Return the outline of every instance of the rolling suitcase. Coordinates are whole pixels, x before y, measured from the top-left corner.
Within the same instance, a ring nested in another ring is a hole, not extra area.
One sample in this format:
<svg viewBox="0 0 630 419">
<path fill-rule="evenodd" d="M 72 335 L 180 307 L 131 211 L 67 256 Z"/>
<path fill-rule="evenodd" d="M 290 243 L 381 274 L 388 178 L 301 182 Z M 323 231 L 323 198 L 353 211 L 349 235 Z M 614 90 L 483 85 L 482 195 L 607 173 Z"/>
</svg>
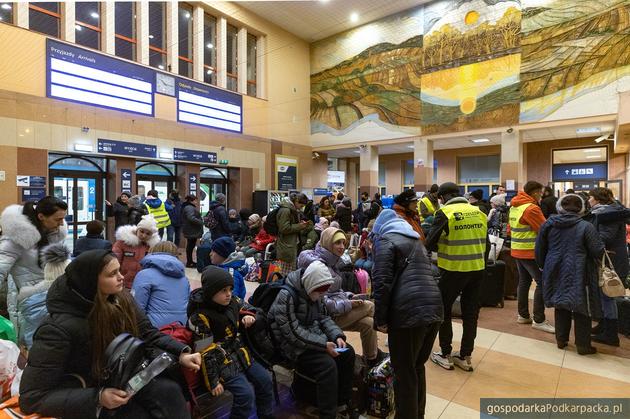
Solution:
<svg viewBox="0 0 630 419">
<path fill-rule="evenodd" d="M 618 310 L 618 319 L 619 333 L 627 337 L 630 337 L 630 297 L 621 297 L 616 299 L 617 306 Z"/>
<path fill-rule="evenodd" d="M 496 258 L 496 245 L 493 244 L 493 249 L 490 250 L 495 252 L 495 262 L 488 261 L 483 277 L 479 294 L 481 306 L 492 307 L 499 307 L 503 308 L 504 304 L 504 287 L 506 263 Z"/>
</svg>

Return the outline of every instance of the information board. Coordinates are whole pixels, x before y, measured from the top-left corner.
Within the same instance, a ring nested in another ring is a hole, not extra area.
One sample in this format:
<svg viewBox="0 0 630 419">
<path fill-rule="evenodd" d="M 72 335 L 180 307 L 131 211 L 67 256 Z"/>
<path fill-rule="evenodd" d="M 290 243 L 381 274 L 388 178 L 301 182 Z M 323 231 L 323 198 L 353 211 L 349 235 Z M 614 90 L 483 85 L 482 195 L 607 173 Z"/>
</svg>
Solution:
<svg viewBox="0 0 630 419">
<path fill-rule="evenodd" d="M 186 161 L 195 162 L 217 164 L 217 153 L 211 152 L 207 152 L 196 150 L 185 149 L 177 148 L 173 148 L 173 159 L 177 161 Z"/>
<path fill-rule="evenodd" d="M 207 127 L 242 133 L 242 96 L 238 94 L 226 91 L 210 86 L 194 82 L 187 80 L 177 79 L 177 94 L 178 102 L 177 106 L 178 114 L 178 121 L 190 123 Z"/>
<path fill-rule="evenodd" d="M 153 145 L 141 144 L 115 140 L 102 139 L 98 139 L 97 148 L 99 153 L 138 157 L 157 158 L 157 147 Z"/>
</svg>

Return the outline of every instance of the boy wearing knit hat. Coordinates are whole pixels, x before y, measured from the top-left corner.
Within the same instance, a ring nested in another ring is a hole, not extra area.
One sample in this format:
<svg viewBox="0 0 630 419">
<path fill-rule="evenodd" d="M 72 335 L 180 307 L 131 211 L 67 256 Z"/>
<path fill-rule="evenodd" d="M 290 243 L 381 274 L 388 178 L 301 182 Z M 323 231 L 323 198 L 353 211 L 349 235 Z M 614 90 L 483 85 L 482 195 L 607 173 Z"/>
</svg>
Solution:
<svg viewBox="0 0 630 419">
<path fill-rule="evenodd" d="M 279 349 L 285 358 L 295 365 L 298 371 L 292 385 L 295 396 L 302 400 L 312 402 L 315 394 L 320 418 L 333 419 L 337 417 L 338 406 L 345 405 L 346 413 L 355 413 L 351 407 L 353 371 L 355 356 L 353 348 L 346 343 L 346 338 L 342 331 L 327 314 L 323 304 L 322 299 L 334 282 L 333 278 L 327 266 L 320 261 L 314 261 L 304 270 L 297 270 L 290 273 L 286 278 L 285 286 L 293 288 L 292 291 L 285 289 L 280 290 L 268 314 L 268 319 L 275 341 L 279 343 Z M 304 379 L 301 377 L 307 377 L 315 381 L 314 385 Z"/>
<path fill-rule="evenodd" d="M 232 295 L 234 280 L 228 272 L 216 266 L 209 266 L 203 271 L 201 279 L 202 285 L 201 291 L 194 292 L 190 299 L 194 302 L 189 305 L 189 324 L 193 331 L 197 342 L 207 342 L 206 347 L 198 348 L 202 356 L 202 371 L 206 388 L 215 396 L 219 396 L 227 389 L 234 396 L 230 418 L 243 419 L 251 417 L 255 401 L 257 416 L 262 419 L 273 419 L 273 405 L 272 382 L 269 372 L 252 358 L 240 337 L 239 328 L 249 328 L 256 322 L 255 313 L 239 299 Z"/>
<path fill-rule="evenodd" d="M 236 246 L 234 240 L 230 237 L 225 236 L 213 241 L 210 250 L 210 260 L 212 264 L 225 270 L 234 278 L 234 295 L 241 299 L 245 299 L 246 289 L 244 279 L 248 272 L 247 266 L 245 262 L 245 258 L 243 254 L 239 252 L 235 252 Z"/>
</svg>

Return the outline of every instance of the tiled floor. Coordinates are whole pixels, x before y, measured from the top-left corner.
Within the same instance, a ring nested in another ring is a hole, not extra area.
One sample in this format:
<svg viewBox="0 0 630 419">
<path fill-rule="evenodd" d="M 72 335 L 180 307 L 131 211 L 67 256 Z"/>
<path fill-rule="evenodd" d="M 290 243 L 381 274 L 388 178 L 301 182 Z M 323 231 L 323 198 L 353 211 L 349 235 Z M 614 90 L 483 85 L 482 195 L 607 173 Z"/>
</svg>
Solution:
<svg viewBox="0 0 630 419">
<path fill-rule="evenodd" d="M 473 359 L 474 372 L 469 373 L 458 369 L 447 371 L 430 362 L 426 363 L 426 372 L 428 392 L 426 418 L 454 419 L 479 418 L 480 398 L 497 397 L 536 397 L 549 398 L 572 397 L 628 397 L 630 393 L 630 339 L 621 336 L 622 345 L 618 349 L 595 344 L 601 353 L 588 356 L 580 356 L 575 353 L 575 345 L 571 344 L 564 350 L 557 349 L 553 335 L 534 330 L 528 325 L 516 325 L 516 302 L 507 300 L 504 309 L 482 308 Z M 295 418 L 308 417 L 290 407 L 276 412 L 279 418 Z M 358 333 L 348 332 L 349 340 L 359 354 L 361 348 Z M 199 283 L 199 274 L 188 269 L 193 287 Z M 455 320 L 453 327 L 456 341 L 461 335 L 461 324 Z M 384 335 L 380 334 L 379 346 L 386 351 Z M 248 293 L 252 292 L 257 284 L 247 283 Z M 553 323 L 553 310 L 547 310 L 549 320 Z M 458 350 L 458 341 L 453 347 Z"/>
</svg>

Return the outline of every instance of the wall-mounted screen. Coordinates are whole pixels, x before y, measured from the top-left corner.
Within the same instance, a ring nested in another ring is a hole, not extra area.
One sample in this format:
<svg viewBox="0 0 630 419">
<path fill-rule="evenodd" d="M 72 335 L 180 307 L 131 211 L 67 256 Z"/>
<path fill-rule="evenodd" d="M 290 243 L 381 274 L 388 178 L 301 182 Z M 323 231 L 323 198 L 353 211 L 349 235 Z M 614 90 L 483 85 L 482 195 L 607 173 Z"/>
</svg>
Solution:
<svg viewBox="0 0 630 419">
<path fill-rule="evenodd" d="M 178 79 L 177 83 L 178 111 L 178 121 L 190 123 L 207 127 L 242 133 L 242 96 L 237 94 L 187 80 Z"/>
<path fill-rule="evenodd" d="M 154 90 L 154 71 L 144 67 L 50 39 L 47 39 L 47 97 L 97 106 L 116 110 L 154 116 L 153 94 Z"/>
</svg>

